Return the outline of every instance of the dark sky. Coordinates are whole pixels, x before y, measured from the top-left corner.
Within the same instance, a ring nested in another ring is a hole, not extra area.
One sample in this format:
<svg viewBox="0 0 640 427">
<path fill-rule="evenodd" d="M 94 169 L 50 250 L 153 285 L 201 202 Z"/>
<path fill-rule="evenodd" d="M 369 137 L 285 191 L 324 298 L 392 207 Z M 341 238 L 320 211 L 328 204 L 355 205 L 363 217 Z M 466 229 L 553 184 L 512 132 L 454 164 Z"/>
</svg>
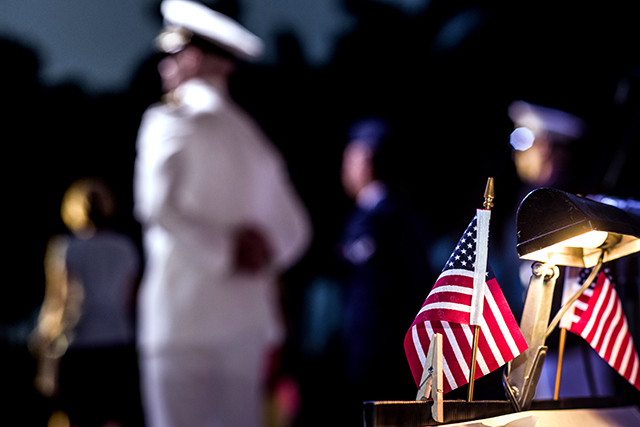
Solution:
<svg viewBox="0 0 640 427">
<path fill-rule="evenodd" d="M 631 3 L 613 1 L 589 4 L 544 0 L 529 4 L 480 1 L 381 2 L 356 0 L 330 2 L 281 0 L 273 10 L 249 1 L 240 2 L 240 19 L 269 42 L 269 57 L 262 63 L 240 69 L 232 87 L 235 98 L 257 119 L 287 158 L 292 178 L 311 212 L 317 229 L 319 253 L 330 247 L 349 204 L 339 186 L 338 171 L 346 127 L 353 119 L 366 114 L 380 114 L 395 120 L 405 135 L 402 151 L 412 194 L 441 234 L 466 227 L 471 209 L 479 206 L 487 177 L 496 177 L 497 200 L 496 221 L 507 220 L 520 196 L 520 184 L 514 171 L 508 137 L 514 126 L 506 114 L 509 104 L 517 99 L 566 111 L 585 119 L 589 132 L 570 146 L 571 162 L 564 180 L 556 183 L 563 190 L 585 194 L 605 192 L 625 198 L 640 194 L 632 162 L 637 141 L 638 78 L 638 34 Z M 51 234 L 64 231 L 58 215 L 61 195 L 72 180 L 85 175 L 102 175 L 116 190 L 121 202 L 122 225 L 133 231 L 131 186 L 137 126 L 143 109 L 158 98 L 151 43 L 159 25 L 155 1 L 59 2 L 4 0 L 0 5 L 1 34 L 12 34 L 14 48 L 6 50 L 5 60 L 16 65 L 3 68 L 1 78 L 8 87 L 4 114 L 7 155 L 20 167 L 5 178 L 11 184 L 6 198 L 26 212 L 37 213 L 37 222 L 16 211 L 12 237 L 25 251 L 19 262 L 40 266 L 43 248 Z M 618 174 L 605 185 L 604 177 L 613 163 Z"/>
</svg>

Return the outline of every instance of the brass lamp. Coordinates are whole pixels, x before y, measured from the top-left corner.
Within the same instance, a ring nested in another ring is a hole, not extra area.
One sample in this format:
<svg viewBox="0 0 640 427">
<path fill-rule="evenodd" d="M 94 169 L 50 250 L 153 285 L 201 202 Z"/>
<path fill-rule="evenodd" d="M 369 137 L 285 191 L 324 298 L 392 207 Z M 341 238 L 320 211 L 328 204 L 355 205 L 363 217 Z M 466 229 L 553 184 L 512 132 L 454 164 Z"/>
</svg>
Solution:
<svg viewBox="0 0 640 427">
<path fill-rule="evenodd" d="M 503 379 L 506 392 L 516 410 L 526 410 L 530 408 L 547 350 L 545 340 L 561 316 L 562 310 L 549 326 L 549 319 L 554 288 L 559 271 L 557 266 L 594 267 L 590 279 L 595 277 L 600 264 L 640 251 L 640 219 L 618 208 L 551 188 L 540 188 L 529 193 L 520 204 L 517 214 L 517 253 L 521 259 L 536 261 L 532 267 L 532 272 L 520 326 L 529 348 L 508 364 Z"/>
</svg>

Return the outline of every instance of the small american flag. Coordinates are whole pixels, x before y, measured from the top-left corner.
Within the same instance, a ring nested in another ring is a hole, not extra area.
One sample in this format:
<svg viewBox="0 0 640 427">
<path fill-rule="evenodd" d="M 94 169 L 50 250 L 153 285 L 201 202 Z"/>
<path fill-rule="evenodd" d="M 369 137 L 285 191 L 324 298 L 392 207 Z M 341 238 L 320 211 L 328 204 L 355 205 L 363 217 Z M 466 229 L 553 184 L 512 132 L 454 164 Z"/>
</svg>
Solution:
<svg viewBox="0 0 640 427">
<path fill-rule="evenodd" d="M 563 316 L 560 326 L 565 328 L 586 340 L 598 353 L 603 359 L 634 386 L 640 391 L 640 361 L 631 336 L 621 302 L 606 268 L 573 304 L 567 313 Z M 567 276 L 565 283 L 565 294 L 573 295 L 583 284 L 591 270 L 568 267 Z"/>
<path fill-rule="evenodd" d="M 473 328 L 470 324 L 470 308 L 472 296 L 477 232 L 477 215 L 472 221 L 463 235 L 441 273 L 406 335 L 404 343 L 405 351 L 416 385 L 419 387 L 428 348 L 433 333 L 441 333 L 443 337 L 443 354 L 444 394 L 468 383 L 472 348 Z M 483 312 L 479 335 L 475 379 L 479 378 L 493 371 L 514 358 L 526 349 L 527 345 L 493 273 L 488 263 L 487 270 Z"/>
</svg>

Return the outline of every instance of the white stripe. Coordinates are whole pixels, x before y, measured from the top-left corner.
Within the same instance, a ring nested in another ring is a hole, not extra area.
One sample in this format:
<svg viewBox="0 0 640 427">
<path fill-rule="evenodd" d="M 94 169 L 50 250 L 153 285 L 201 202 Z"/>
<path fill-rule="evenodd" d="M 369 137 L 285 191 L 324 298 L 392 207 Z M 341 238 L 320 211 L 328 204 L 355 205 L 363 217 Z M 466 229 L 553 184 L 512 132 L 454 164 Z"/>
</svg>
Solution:
<svg viewBox="0 0 640 427">
<path fill-rule="evenodd" d="M 490 308 L 500 328 L 501 333 L 505 340 L 513 356 L 518 355 L 520 352 L 511 333 L 495 300 L 490 290 L 485 295 Z M 501 356 L 495 359 L 499 360 L 503 360 Z M 503 364 L 506 362 L 502 362 Z"/>
<path fill-rule="evenodd" d="M 563 289 L 561 303 L 563 307 L 580 287 L 579 282 L 578 284 L 580 268 L 568 267 L 565 270 L 564 288 Z"/>
<path fill-rule="evenodd" d="M 593 293 L 593 288 L 587 288 L 583 293 L 583 295 L 572 304 L 560 321 L 560 328 L 570 329 L 572 325 L 578 321 L 580 317 L 576 315 L 576 311 L 580 312 L 586 310 L 588 304 L 583 299 L 583 297 L 590 297 Z M 564 306 L 570 298 L 580 290 L 582 286 L 579 282 L 581 268 L 567 267 L 565 275 L 565 284 L 562 297 L 562 305 Z"/>
<path fill-rule="evenodd" d="M 588 308 L 588 303 L 583 301 L 577 300 L 573 303 L 574 308 L 584 311 Z"/>
<path fill-rule="evenodd" d="M 452 331 L 450 325 L 449 327 L 449 322 L 442 321 L 443 329 L 448 339 L 454 353 L 456 357 L 456 360 L 462 371 L 465 378 L 469 378 L 469 368 L 467 363 L 460 349 L 455 336 Z"/>
<path fill-rule="evenodd" d="M 473 291 L 472 288 L 462 286 L 452 285 L 444 285 L 438 286 L 433 288 L 429 295 L 430 296 L 437 293 L 447 292 L 458 293 L 469 295 L 471 295 Z"/>
<path fill-rule="evenodd" d="M 412 338 L 414 346 L 415 349 L 423 369 L 426 362 L 426 356 L 422 347 L 418 334 L 416 325 L 415 325 L 411 328 L 412 330 Z"/>
<path fill-rule="evenodd" d="M 470 325 L 480 325 L 482 321 L 482 317 L 484 305 L 484 296 L 487 267 L 489 227 L 491 215 L 490 209 L 477 209 L 477 221 L 476 258 L 474 268 L 473 294 L 472 295 L 470 315 Z"/>
<path fill-rule="evenodd" d="M 575 316 L 575 311 L 577 307 L 575 301 L 569 308 L 565 314 L 564 314 L 560 320 L 559 327 L 562 328 L 568 329 L 571 327 L 573 320 Z M 568 286 L 565 286 L 565 290 L 566 290 Z M 564 306 L 564 301 L 563 304 Z"/>
<path fill-rule="evenodd" d="M 609 346 L 609 342 L 615 329 L 620 321 L 622 314 L 622 307 L 617 297 L 614 292 L 613 295 L 615 297 L 614 306 L 614 318 L 607 326 L 601 348 L 602 352 L 601 357 L 605 358 L 604 355 Z M 612 363 L 616 358 L 611 358 Z M 623 335 L 619 335 L 618 338 L 619 338 Z"/>
<path fill-rule="evenodd" d="M 445 357 L 443 357 L 443 373 L 449 383 L 450 387 L 452 390 L 458 387 L 458 386 L 452 373 Z M 429 337 L 432 338 L 435 332 L 432 327 L 431 322 L 427 321 L 428 322 L 424 322 L 425 328 Z"/>
<path fill-rule="evenodd" d="M 635 384 L 639 369 L 640 369 L 639 364 L 639 360 L 636 353 L 635 355 L 634 353 L 634 363 L 631 374 L 630 373 L 629 379 L 628 379 L 630 383 Z"/>
<path fill-rule="evenodd" d="M 490 349 L 499 366 L 503 366 L 505 362 L 499 350 L 499 348 L 495 341 L 494 337 L 490 329 L 487 325 L 485 320 L 483 316 L 483 322 L 482 329 Z M 515 356 L 517 353 L 517 346 L 516 348 L 516 352 L 512 354 Z M 506 334 L 510 337 L 512 335 Z"/>
<path fill-rule="evenodd" d="M 476 361 L 483 375 L 487 375 L 490 371 L 485 361 L 482 353 L 479 348 L 476 355 Z M 469 342 L 470 347 L 472 348 L 473 332 L 471 326 L 467 325 L 461 325 L 463 331 Z M 480 326 L 484 334 L 486 330 L 486 325 Z"/>
<path fill-rule="evenodd" d="M 618 371 L 621 373 L 625 372 L 626 370 L 632 355 L 631 353 L 635 350 L 633 345 L 633 341 L 630 339 L 625 350 L 621 365 Z"/>
<path fill-rule="evenodd" d="M 586 325 L 581 334 L 582 337 L 586 339 L 586 338 L 590 332 L 599 316 L 598 315 L 604 300 L 606 293 L 603 287 L 602 291 L 599 296 L 599 297 L 594 306 L 594 309 L 592 315 Z"/>
<path fill-rule="evenodd" d="M 628 334 L 628 327 L 627 322 L 625 317 L 621 320 L 622 326 L 612 346 L 612 351 L 610 359 L 610 364 L 613 366 L 620 350 L 622 341 Z M 622 311 L 621 310 L 621 304 L 618 300 L 618 310 Z M 613 331 L 613 328 L 610 329 Z"/>
<path fill-rule="evenodd" d="M 603 329 L 605 325 L 609 326 L 608 319 L 611 312 L 615 303 L 616 297 L 615 292 L 610 292 L 609 299 L 608 299 L 606 308 L 602 316 L 600 316 L 597 329 L 592 341 L 595 345 L 599 342 Z M 612 288 L 608 285 L 608 281 L 605 281 L 603 288 L 603 292 L 608 292 Z"/>
<path fill-rule="evenodd" d="M 438 281 L 439 279 L 444 277 L 454 275 L 460 276 L 464 276 L 469 278 L 473 278 L 473 272 L 468 270 L 462 269 L 450 269 L 442 272 L 438 278 Z"/>
<path fill-rule="evenodd" d="M 469 313 L 470 308 L 468 305 L 448 302 L 437 302 L 431 303 L 426 305 L 422 307 L 418 313 L 418 315 L 428 310 L 435 309 L 445 309 L 464 312 L 465 313 Z"/>
</svg>

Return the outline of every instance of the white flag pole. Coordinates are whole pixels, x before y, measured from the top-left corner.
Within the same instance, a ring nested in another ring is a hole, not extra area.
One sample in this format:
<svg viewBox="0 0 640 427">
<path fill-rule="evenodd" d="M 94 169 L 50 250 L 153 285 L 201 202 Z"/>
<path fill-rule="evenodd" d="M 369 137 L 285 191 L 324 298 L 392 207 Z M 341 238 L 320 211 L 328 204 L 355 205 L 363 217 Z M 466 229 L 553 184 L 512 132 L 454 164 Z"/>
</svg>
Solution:
<svg viewBox="0 0 640 427">
<path fill-rule="evenodd" d="M 488 252 L 488 242 L 489 226 L 491 211 L 487 209 L 477 209 L 477 229 L 476 256 L 474 271 L 474 275 L 473 290 L 470 311 L 470 324 L 475 326 L 481 324 L 483 314 L 484 298 L 484 292 L 486 279 Z"/>
<path fill-rule="evenodd" d="M 482 320 L 484 301 L 484 292 L 486 281 L 487 264 L 488 254 L 488 243 L 489 227 L 491 212 L 490 210 L 493 205 L 494 193 L 494 187 L 493 178 L 488 178 L 484 196 L 485 200 L 484 205 L 485 209 L 477 209 L 477 228 L 476 251 L 476 257 L 474 269 L 474 280 L 472 297 L 470 311 L 470 324 L 474 326 L 473 341 L 471 359 L 471 367 L 469 377 L 469 383 L 467 401 L 471 402 L 473 398 L 477 350 L 479 333 L 479 327 Z"/>
</svg>

